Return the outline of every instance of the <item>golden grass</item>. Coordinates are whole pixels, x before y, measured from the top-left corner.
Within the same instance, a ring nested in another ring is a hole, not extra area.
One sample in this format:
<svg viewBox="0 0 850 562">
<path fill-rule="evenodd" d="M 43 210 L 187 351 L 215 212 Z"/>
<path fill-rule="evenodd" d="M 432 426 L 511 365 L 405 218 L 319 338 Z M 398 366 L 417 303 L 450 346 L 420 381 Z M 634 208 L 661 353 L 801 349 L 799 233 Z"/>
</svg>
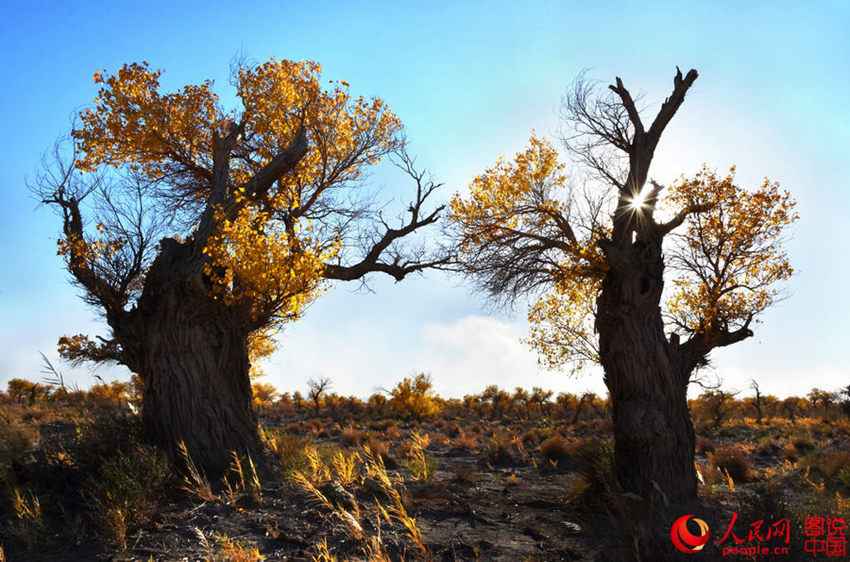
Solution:
<svg viewBox="0 0 850 562">
<path fill-rule="evenodd" d="M 184 442 L 181 441 L 178 445 L 178 451 L 184 463 L 187 473 L 184 475 L 182 489 L 190 494 L 195 496 L 204 501 L 213 501 L 217 498 L 213 493 L 208 479 L 197 467 L 192 459 Z"/>
</svg>

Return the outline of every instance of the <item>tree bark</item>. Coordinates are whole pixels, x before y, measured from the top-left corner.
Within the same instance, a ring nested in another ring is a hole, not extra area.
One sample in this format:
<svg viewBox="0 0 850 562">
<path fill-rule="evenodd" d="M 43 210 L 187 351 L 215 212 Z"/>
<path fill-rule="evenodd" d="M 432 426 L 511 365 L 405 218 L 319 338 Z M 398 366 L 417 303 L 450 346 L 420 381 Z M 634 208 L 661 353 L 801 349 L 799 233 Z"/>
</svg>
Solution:
<svg viewBox="0 0 850 562">
<path fill-rule="evenodd" d="M 689 373 L 683 373 L 677 365 L 671 345 L 666 339 L 659 305 L 663 286 L 663 264 L 660 241 L 637 241 L 629 249 L 622 267 L 613 267 L 606 273 L 598 301 L 597 328 L 600 340 L 600 356 L 612 402 L 615 450 L 615 468 L 618 480 L 624 490 L 638 495 L 660 509 L 697 499 L 697 481 L 694 463 L 695 436 L 687 405 L 686 392 Z"/>
<path fill-rule="evenodd" d="M 146 438 L 173 454 L 181 441 L 185 444 L 194 462 L 212 476 L 218 476 L 228 470 L 231 450 L 241 455 L 248 453 L 257 461 L 263 456 L 263 448 L 253 407 L 249 370 L 246 312 L 239 306 L 227 305 L 212 292 L 194 263 L 191 244 L 171 241 L 164 248 L 151 269 L 140 303 L 116 331 L 133 368 L 143 379 L 142 420 Z"/>
</svg>

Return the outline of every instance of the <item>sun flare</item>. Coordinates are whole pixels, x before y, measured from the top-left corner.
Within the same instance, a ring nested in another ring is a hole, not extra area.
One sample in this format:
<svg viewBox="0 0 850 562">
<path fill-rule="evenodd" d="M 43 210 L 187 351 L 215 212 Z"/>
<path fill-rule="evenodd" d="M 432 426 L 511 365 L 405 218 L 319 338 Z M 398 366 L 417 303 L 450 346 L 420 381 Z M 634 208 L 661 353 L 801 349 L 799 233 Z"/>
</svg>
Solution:
<svg viewBox="0 0 850 562">
<path fill-rule="evenodd" d="M 645 202 L 646 196 L 643 190 L 631 198 L 633 199 L 629 202 L 629 208 L 634 211 L 637 211 L 641 209 L 645 206 Z"/>
</svg>

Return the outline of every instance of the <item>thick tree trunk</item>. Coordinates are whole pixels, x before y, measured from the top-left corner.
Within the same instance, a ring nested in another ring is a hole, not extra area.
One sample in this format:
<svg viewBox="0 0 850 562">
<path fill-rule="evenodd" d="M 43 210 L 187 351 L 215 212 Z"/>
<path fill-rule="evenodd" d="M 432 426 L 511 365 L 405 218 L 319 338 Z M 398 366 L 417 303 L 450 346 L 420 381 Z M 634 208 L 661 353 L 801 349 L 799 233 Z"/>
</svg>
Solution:
<svg viewBox="0 0 850 562">
<path fill-rule="evenodd" d="M 633 245 L 628 268 L 612 269 L 606 274 L 598 302 L 597 328 L 600 340 L 600 354 L 613 408 L 616 474 L 624 490 L 637 494 L 660 509 L 696 499 L 697 483 L 694 461 L 695 436 L 687 405 L 686 392 L 689 373 L 678 372 L 671 347 L 665 337 L 659 304 L 663 285 L 663 266 L 660 245 L 647 245 L 637 242 Z"/>
<path fill-rule="evenodd" d="M 227 324 L 227 317 L 219 318 L 196 315 L 190 302 L 164 312 L 146 343 L 144 368 L 140 374 L 144 382 L 142 413 L 144 429 L 153 441 L 171 451 L 181 441 L 185 443 L 194 460 L 209 472 L 217 474 L 223 472 L 230 463 L 229 452 L 233 450 L 240 454 L 251 453 L 256 460 L 260 445 L 256 416 L 252 407 L 246 338 Z"/>
<path fill-rule="evenodd" d="M 123 330 L 116 331 L 130 344 L 124 346 L 133 358 L 133 367 L 143 380 L 142 416 L 144 431 L 149 439 L 173 454 L 181 441 L 185 444 L 194 462 L 213 477 L 223 473 L 230 465 L 230 450 L 242 455 L 248 452 L 257 461 L 263 453 L 252 401 L 244 310 L 225 304 L 214 296 L 195 267 L 189 267 L 191 247 L 182 243 L 165 248 L 149 274 L 143 295 Z"/>
</svg>

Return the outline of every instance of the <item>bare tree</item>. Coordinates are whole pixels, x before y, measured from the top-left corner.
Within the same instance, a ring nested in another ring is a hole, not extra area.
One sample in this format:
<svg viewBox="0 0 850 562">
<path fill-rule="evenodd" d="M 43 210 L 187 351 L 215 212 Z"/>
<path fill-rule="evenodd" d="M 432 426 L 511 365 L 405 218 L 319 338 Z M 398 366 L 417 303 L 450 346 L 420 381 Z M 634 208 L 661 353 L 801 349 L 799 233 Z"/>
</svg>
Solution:
<svg viewBox="0 0 850 562">
<path fill-rule="evenodd" d="M 313 379 L 308 380 L 308 397 L 313 401 L 317 414 L 319 413 L 321 405 L 321 399 L 322 395 L 332 384 L 331 378 L 326 377 L 322 377 L 317 380 Z"/>
<path fill-rule="evenodd" d="M 751 387 L 755 393 L 755 398 L 754 405 L 756 410 L 756 414 L 757 418 L 756 421 L 758 425 L 762 425 L 762 418 L 763 414 L 762 409 L 762 398 L 759 386 L 757 382 L 753 379 L 751 382 Z"/>
</svg>

